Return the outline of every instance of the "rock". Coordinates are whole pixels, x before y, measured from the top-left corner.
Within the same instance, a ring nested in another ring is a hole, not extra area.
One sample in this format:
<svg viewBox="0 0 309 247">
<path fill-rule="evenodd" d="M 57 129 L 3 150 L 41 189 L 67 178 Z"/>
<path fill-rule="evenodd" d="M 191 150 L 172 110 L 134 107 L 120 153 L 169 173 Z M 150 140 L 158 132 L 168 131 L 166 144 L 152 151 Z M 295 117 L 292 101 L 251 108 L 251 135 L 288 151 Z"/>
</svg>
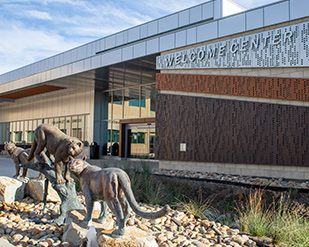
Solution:
<svg viewBox="0 0 309 247">
<path fill-rule="evenodd" d="M 210 221 L 214 221 L 216 219 L 217 215 L 216 213 L 211 211 L 212 210 L 205 210 L 203 213 L 208 220 Z"/>
<path fill-rule="evenodd" d="M 86 225 L 82 221 L 86 215 L 86 211 L 81 209 L 79 210 L 73 210 L 67 213 L 66 220 L 65 224 L 70 224 L 70 222 L 73 222 L 81 227 L 85 229 L 88 229 Z M 106 218 L 105 222 L 98 222 L 97 219 L 99 215 L 98 212 L 94 211 L 95 212 L 93 215 L 93 220 L 88 226 L 92 225 L 93 226 L 96 228 L 97 232 L 99 232 L 104 229 L 112 229 L 114 225 L 115 222 L 114 221 L 112 218 L 112 214 L 108 214 L 107 218 Z"/>
<path fill-rule="evenodd" d="M 78 246 L 84 243 L 87 235 L 88 230 L 79 226 L 73 222 L 69 223 L 70 224 L 65 225 L 64 232 L 62 237 L 62 241 L 65 242 L 67 242 L 75 246 Z"/>
<path fill-rule="evenodd" d="M 97 242 L 96 230 L 94 226 L 91 226 L 87 234 L 87 246 L 95 247 L 99 247 L 98 243 Z"/>
<path fill-rule="evenodd" d="M 40 244 L 39 242 L 37 246 L 40 247 L 47 247 L 50 245 L 46 242 L 40 242 Z"/>
<path fill-rule="evenodd" d="M 227 219 L 226 215 L 219 215 L 221 216 L 217 217 L 215 221 L 218 222 L 223 222 L 227 220 Z"/>
<path fill-rule="evenodd" d="M 11 244 L 6 240 L 0 238 L 0 246 L 3 247 L 13 247 L 15 246 Z"/>
<path fill-rule="evenodd" d="M 256 247 L 256 242 L 252 241 L 254 240 L 248 239 L 245 243 L 246 246 L 251 247 Z"/>
<path fill-rule="evenodd" d="M 12 236 L 12 239 L 15 243 L 16 242 L 20 241 L 23 237 L 24 236 L 20 234 L 16 234 Z"/>
<path fill-rule="evenodd" d="M 123 247 L 121 246 L 132 247 L 140 246 L 147 247 L 158 247 L 157 243 L 152 235 L 133 226 L 128 226 L 130 227 L 126 227 L 124 236 L 120 238 L 113 238 L 109 235 L 112 233 L 113 229 L 111 230 L 105 230 L 99 233 L 98 238 L 98 243 L 100 247 L 106 247 L 110 246 L 117 247 Z"/>
<path fill-rule="evenodd" d="M 249 240 L 249 238 L 247 236 L 243 235 L 238 235 L 234 237 L 233 238 L 232 240 L 240 245 L 244 245 L 245 242 Z"/>
<path fill-rule="evenodd" d="M 28 183 L 29 193 L 31 197 L 32 198 L 38 201 L 43 201 L 44 191 L 45 180 L 35 179 L 31 179 Z M 48 189 L 47 202 L 59 202 L 61 201 L 58 194 L 52 187 L 50 183 L 49 184 Z"/>
<path fill-rule="evenodd" d="M 193 244 L 198 247 L 208 247 L 211 245 L 203 243 L 199 241 L 193 241 Z"/>
<path fill-rule="evenodd" d="M 183 242 L 188 239 L 184 236 L 180 236 L 182 235 L 179 236 L 172 240 L 173 243 L 177 243 L 178 244 Z"/>
<path fill-rule="evenodd" d="M 24 198 L 25 184 L 22 182 L 15 179 L 9 177 L 1 176 L 0 179 L 0 201 L 4 202 L 8 204 L 12 204 L 15 201 L 21 200 Z"/>
</svg>

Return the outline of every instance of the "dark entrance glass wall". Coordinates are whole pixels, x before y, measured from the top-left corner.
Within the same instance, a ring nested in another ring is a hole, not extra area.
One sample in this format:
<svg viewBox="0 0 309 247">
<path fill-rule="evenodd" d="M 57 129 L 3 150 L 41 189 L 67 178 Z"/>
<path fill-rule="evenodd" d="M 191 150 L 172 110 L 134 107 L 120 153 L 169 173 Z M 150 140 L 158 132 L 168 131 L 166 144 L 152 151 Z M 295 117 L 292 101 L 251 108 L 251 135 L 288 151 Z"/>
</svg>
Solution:
<svg viewBox="0 0 309 247">
<path fill-rule="evenodd" d="M 137 59 L 99 69 L 96 72 L 96 84 L 95 88 L 96 92 L 94 138 L 102 147 L 101 152 L 102 155 L 118 156 L 118 150 L 121 140 L 119 140 L 119 121 L 124 119 L 155 118 L 155 104 L 157 91 L 156 88 L 156 76 L 155 61 L 157 54 Z"/>
</svg>

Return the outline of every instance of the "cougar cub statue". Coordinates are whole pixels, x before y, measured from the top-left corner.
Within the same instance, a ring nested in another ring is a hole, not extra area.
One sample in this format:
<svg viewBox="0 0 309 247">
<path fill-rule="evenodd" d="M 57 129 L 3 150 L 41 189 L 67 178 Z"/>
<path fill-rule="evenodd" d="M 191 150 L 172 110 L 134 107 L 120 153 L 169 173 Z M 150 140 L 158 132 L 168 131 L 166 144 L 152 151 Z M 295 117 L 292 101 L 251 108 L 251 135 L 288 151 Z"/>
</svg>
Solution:
<svg viewBox="0 0 309 247">
<path fill-rule="evenodd" d="M 23 168 L 22 176 L 20 176 L 21 167 L 18 165 L 21 163 L 29 163 L 28 159 L 27 161 L 28 154 L 29 156 L 30 149 L 24 149 L 16 146 L 15 143 L 11 142 L 5 142 L 4 148 L 8 153 L 11 157 L 13 160 L 15 165 L 16 173 L 12 178 L 27 177 L 27 168 Z"/>
<path fill-rule="evenodd" d="M 41 124 L 35 129 L 34 138 L 29 156 L 28 161 L 32 160 L 35 155 L 38 159 L 45 147 L 49 153 L 54 155 L 54 162 L 56 177 L 56 182 L 57 184 L 74 181 L 70 176 L 67 165 L 69 161 L 69 156 L 76 158 L 83 150 L 83 143 L 78 139 L 74 137 L 69 137 L 56 127 L 52 125 Z M 65 181 L 62 176 L 62 172 L 63 164 L 65 164 Z"/>
<path fill-rule="evenodd" d="M 107 208 L 105 203 L 105 201 L 116 217 L 117 221 L 118 229 L 113 232 L 112 236 L 116 237 L 124 235 L 126 222 L 129 216 L 130 211 L 129 206 L 130 206 L 136 214 L 144 218 L 153 219 L 164 216 L 170 209 L 168 205 L 156 212 L 146 212 L 141 209 L 136 201 L 132 191 L 129 177 L 123 170 L 116 168 L 110 168 L 102 169 L 96 166 L 92 166 L 86 162 L 86 158 L 85 156 L 81 159 L 70 160 L 69 167 L 70 172 L 80 181 L 80 185 L 85 197 L 86 206 L 87 210 L 87 214 L 83 221 L 87 223 L 92 220 L 92 214 L 94 201 L 98 200 L 101 201 L 102 209 L 99 219 L 103 221 L 106 217 Z"/>
</svg>

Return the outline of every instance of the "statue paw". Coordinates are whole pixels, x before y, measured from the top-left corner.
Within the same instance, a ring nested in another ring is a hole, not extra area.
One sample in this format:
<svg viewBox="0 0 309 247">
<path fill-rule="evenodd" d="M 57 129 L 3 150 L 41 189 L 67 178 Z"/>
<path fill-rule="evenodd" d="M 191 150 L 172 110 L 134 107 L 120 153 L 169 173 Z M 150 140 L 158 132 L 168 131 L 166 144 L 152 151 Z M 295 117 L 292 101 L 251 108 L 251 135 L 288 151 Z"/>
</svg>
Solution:
<svg viewBox="0 0 309 247">
<path fill-rule="evenodd" d="M 66 183 L 66 180 L 62 179 L 64 178 L 59 178 L 56 180 L 56 184 L 62 184 Z"/>
<path fill-rule="evenodd" d="M 66 181 L 69 183 L 73 183 L 74 182 L 74 178 L 73 180 L 70 176 L 70 178 L 66 178 Z"/>
</svg>

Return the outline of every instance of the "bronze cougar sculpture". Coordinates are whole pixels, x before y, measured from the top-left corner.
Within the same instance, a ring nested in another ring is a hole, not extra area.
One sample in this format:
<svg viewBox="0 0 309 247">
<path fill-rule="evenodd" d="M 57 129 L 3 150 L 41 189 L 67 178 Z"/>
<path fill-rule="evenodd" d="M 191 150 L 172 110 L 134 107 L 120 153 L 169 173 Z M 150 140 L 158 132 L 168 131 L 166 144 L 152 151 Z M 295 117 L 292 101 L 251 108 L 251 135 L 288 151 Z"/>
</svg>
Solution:
<svg viewBox="0 0 309 247">
<path fill-rule="evenodd" d="M 34 162 L 29 162 L 27 159 L 29 155 L 30 151 L 30 148 L 26 149 L 21 148 L 16 146 L 15 143 L 11 142 L 5 142 L 4 148 L 8 153 L 10 155 L 13 160 L 15 165 L 16 173 L 13 177 L 14 178 L 25 177 L 23 178 L 27 177 L 27 170 L 29 170 L 25 167 L 23 167 L 23 171 L 22 176 L 20 176 L 21 166 L 18 164 L 25 163 L 35 163 L 40 162 L 46 159 L 47 157 L 45 153 L 43 152 L 42 151 L 43 156 L 43 160 L 38 161 L 36 158 L 32 160 Z M 40 179 L 43 179 L 44 177 L 45 176 L 41 173 L 40 175 Z"/>
<path fill-rule="evenodd" d="M 15 178 L 19 178 L 20 176 L 20 172 L 21 168 L 19 165 L 21 163 L 30 163 L 27 160 L 28 154 L 29 156 L 30 149 L 24 149 L 16 146 L 15 143 L 11 142 L 5 142 L 4 149 L 10 156 L 13 160 L 15 165 L 16 174 L 12 177 Z M 22 176 L 21 177 L 27 177 L 27 168 L 23 168 Z"/>
<path fill-rule="evenodd" d="M 116 168 L 110 168 L 102 169 L 96 166 L 93 166 L 86 162 L 86 158 L 85 156 L 81 159 L 70 160 L 69 165 L 69 169 L 72 174 L 77 177 L 80 182 L 80 185 L 85 197 L 86 206 L 87 210 L 87 214 L 83 221 L 87 223 L 92 220 L 92 213 L 94 201 L 98 200 L 103 201 L 102 206 L 102 211 L 99 218 L 102 220 L 106 218 L 106 203 L 115 215 L 117 220 L 118 229 L 113 232 L 111 236 L 120 236 L 124 235 L 126 222 L 129 216 L 129 205 L 136 214 L 144 218 L 153 219 L 164 216 L 170 209 L 168 205 L 156 212 L 146 212 L 141 209 L 136 201 L 132 191 L 129 177 L 123 170 Z"/>
<path fill-rule="evenodd" d="M 69 137 L 56 127 L 52 125 L 40 124 L 35 130 L 34 134 L 34 138 L 28 160 L 29 161 L 33 159 L 35 155 L 38 160 L 45 147 L 47 149 L 48 153 L 54 155 L 54 163 L 56 175 L 56 183 L 58 184 L 68 182 L 73 182 L 73 181 L 67 168 L 67 165 L 69 161 L 69 156 L 76 158 L 83 150 L 83 143 L 78 139 L 74 137 Z M 66 181 L 63 179 L 62 174 L 63 162 L 65 165 L 65 177 Z"/>
</svg>

